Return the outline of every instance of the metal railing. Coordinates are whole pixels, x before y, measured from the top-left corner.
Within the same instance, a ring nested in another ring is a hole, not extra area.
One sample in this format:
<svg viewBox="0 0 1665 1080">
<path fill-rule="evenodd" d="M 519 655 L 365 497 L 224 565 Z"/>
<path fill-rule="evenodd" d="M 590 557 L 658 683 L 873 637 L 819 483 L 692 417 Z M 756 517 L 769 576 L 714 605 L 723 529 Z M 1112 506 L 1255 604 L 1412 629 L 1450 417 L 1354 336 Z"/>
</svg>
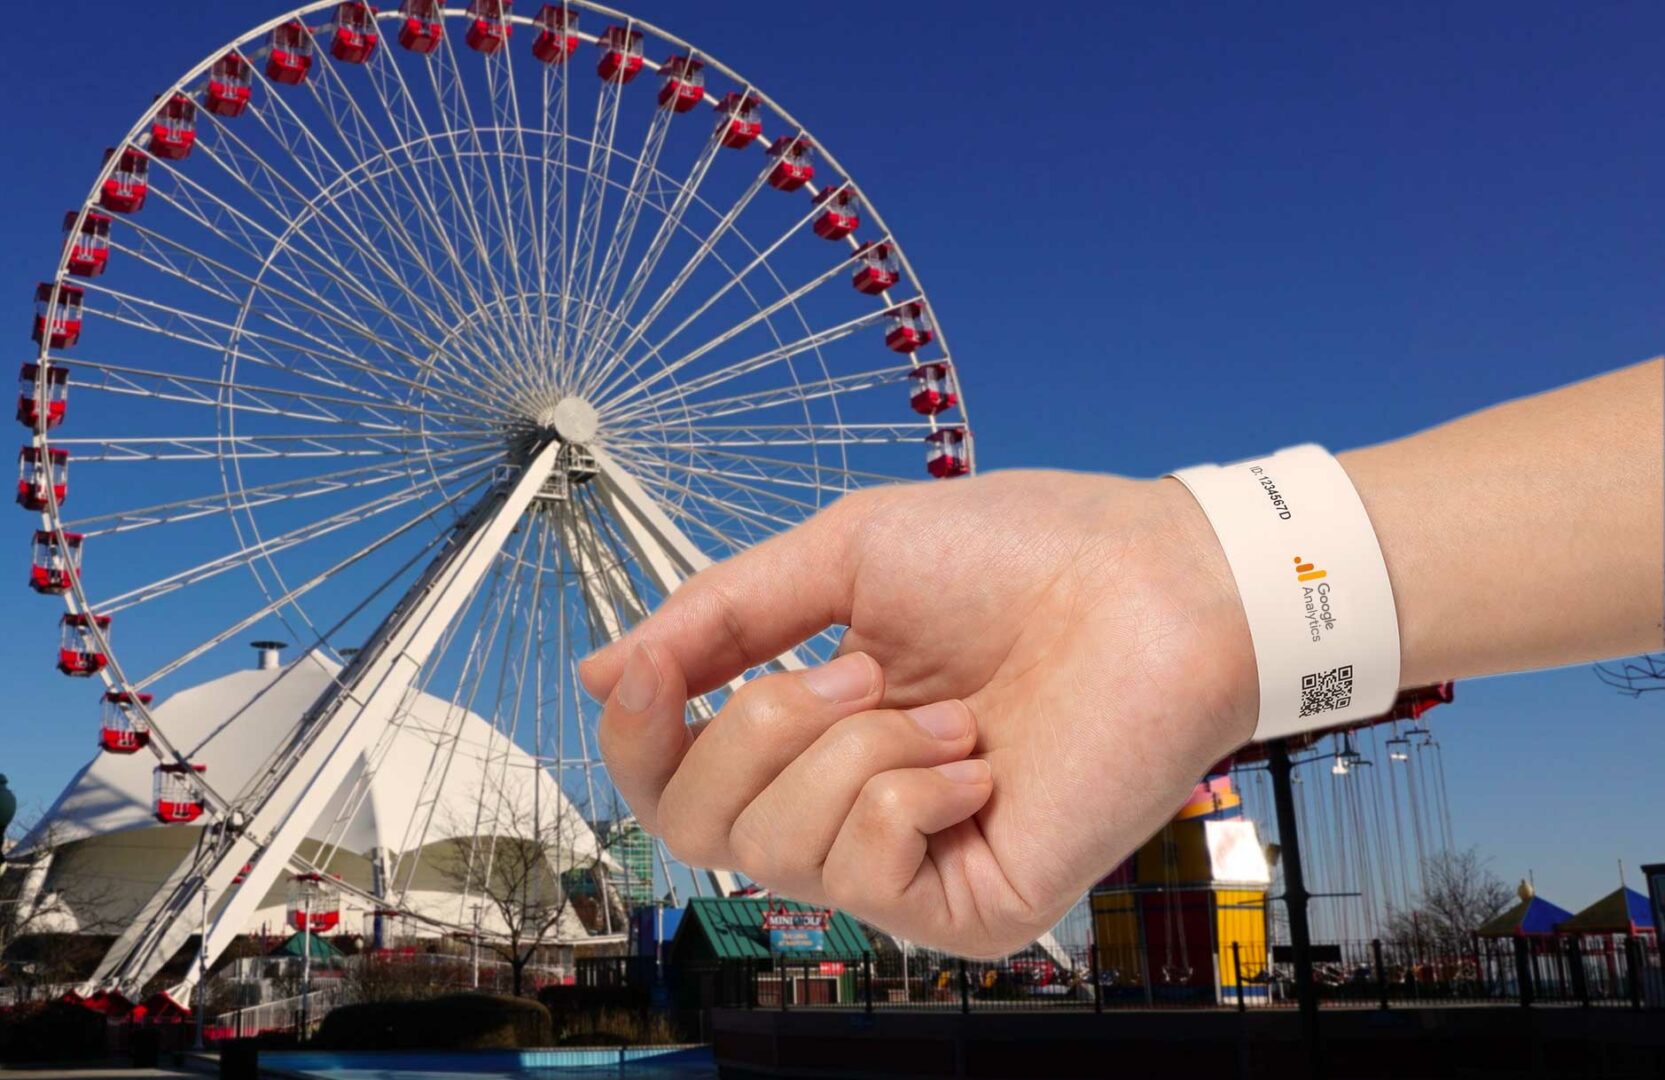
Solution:
<svg viewBox="0 0 1665 1080">
<path fill-rule="evenodd" d="M 1288 947 L 1232 942 L 1220 950 L 1156 959 L 1083 946 L 995 961 L 966 960 L 929 952 L 883 953 L 852 960 L 797 959 L 784 955 L 766 960 L 736 961 L 676 973 L 688 998 L 723 1007 L 790 1010 L 810 1008 L 956 1010 L 1072 1009 L 1077 1010 L 1294 1008 L 1298 1000 L 1293 961 Z M 1314 946 L 1313 992 L 1322 1007 L 1387 1009 L 1464 1005 L 1554 1006 L 1665 1009 L 1665 968 L 1652 938 L 1609 936 L 1486 939 L 1422 946 L 1378 940 L 1325 943 Z"/>
</svg>

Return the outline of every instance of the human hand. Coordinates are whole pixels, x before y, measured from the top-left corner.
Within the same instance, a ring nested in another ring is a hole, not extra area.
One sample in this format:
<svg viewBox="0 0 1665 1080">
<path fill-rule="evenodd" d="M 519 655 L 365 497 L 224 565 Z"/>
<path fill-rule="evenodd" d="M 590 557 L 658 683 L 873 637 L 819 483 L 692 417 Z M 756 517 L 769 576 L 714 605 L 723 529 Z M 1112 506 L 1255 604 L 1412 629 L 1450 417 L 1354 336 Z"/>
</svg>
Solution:
<svg viewBox="0 0 1665 1080">
<path fill-rule="evenodd" d="M 1056 472 L 1008 472 L 968 480 L 877 489 L 851 495 L 798 528 L 692 578 L 634 632 L 584 661 L 580 677 L 605 704 L 599 738 L 611 775 L 643 825 L 690 865 L 736 869 L 782 895 L 840 907 L 906 939 L 968 955 L 1005 955 L 1046 931 L 1095 881 L 1166 821 L 1209 766 L 1249 738 L 1258 705 L 1255 660 L 1235 586 L 1207 519 L 1175 480 L 1144 482 Z M 838 658 L 816 670 L 766 675 L 747 683 L 699 733 L 684 724 L 686 697 L 710 690 L 832 625 L 848 625 Z"/>
</svg>

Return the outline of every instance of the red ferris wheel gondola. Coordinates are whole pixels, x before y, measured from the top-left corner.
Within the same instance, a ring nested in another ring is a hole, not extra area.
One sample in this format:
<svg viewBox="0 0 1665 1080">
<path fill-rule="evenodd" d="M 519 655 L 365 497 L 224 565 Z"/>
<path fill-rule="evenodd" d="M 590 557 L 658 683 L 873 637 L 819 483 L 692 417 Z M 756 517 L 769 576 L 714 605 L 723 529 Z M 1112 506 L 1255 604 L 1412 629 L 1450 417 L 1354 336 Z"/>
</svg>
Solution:
<svg viewBox="0 0 1665 1080">
<path fill-rule="evenodd" d="M 292 880 L 287 901 L 287 917 L 289 925 L 296 931 L 309 930 L 313 933 L 326 933 L 335 929 L 340 923 L 340 894 L 338 886 L 334 882 L 315 872 L 296 874 Z"/>
<path fill-rule="evenodd" d="M 135 213 L 143 207 L 147 195 L 149 159 L 144 152 L 131 146 L 120 149 L 120 158 L 110 177 L 103 183 L 100 195 L 100 203 L 105 209 L 124 214 Z M 105 162 L 118 152 L 114 147 L 105 151 Z"/>
<path fill-rule="evenodd" d="M 689 112 L 704 99 L 704 62 L 690 55 L 678 55 L 667 60 L 661 69 L 662 83 L 657 100 L 661 107 L 670 109 L 679 114 Z"/>
<path fill-rule="evenodd" d="M 55 310 L 52 301 L 53 284 L 40 282 L 35 293 L 35 315 L 32 334 L 34 342 L 40 343 L 44 337 L 49 337 L 51 347 L 55 349 L 71 348 L 78 343 L 82 327 L 84 291 L 77 286 L 60 285 Z"/>
<path fill-rule="evenodd" d="M 443 27 L 439 0 L 402 0 L 399 13 L 404 16 L 398 38 L 401 47 L 419 54 L 432 53 L 438 48 L 443 38 Z"/>
<path fill-rule="evenodd" d="M 108 655 L 93 633 L 94 628 L 108 641 L 112 617 L 105 615 L 91 615 L 83 613 L 66 613 L 60 620 L 60 639 L 58 669 L 62 674 L 73 677 L 89 677 L 103 671 L 108 663 Z"/>
<path fill-rule="evenodd" d="M 47 369 L 44 388 L 40 387 L 40 368 L 37 363 L 28 362 L 21 365 L 19 377 L 19 392 L 16 414 L 18 422 L 32 431 L 42 427 L 50 429 L 60 426 L 66 414 L 69 377 L 69 369 L 58 364 Z M 42 409 L 41 393 L 44 389 L 44 413 Z"/>
<path fill-rule="evenodd" d="M 621 26 L 610 26 L 597 42 L 603 51 L 602 59 L 598 62 L 597 73 L 605 81 L 615 81 L 620 84 L 627 84 L 638 75 L 644 65 L 643 36 L 641 32 Z"/>
<path fill-rule="evenodd" d="M 239 116 L 245 111 L 251 99 L 253 68 L 241 55 L 233 51 L 216 61 L 212 68 L 204 97 L 203 107 L 211 114 L 232 118 Z"/>
<path fill-rule="evenodd" d="M 534 19 L 540 30 L 532 45 L 533 54 L 540 61 L 550 64 L 563 63 L 573 55 L 579 44 L 579 38 L 575 32 L 578 24 L 578 13 L 559 4 L 546 3 Z"/>
<path fill-rule="evenodd" d="M 851 282 L 858 292 L 868 295 L 880 295 L 898 283 L 901 275 L 900 264 L 892 245 L 886 242 L 864 244 L 858 251 L 859 267 Z"/>
<path fill-rule="evenodd" d="M 203 814 L 205 806 L 195 777 L 206 772 L 206 765 L 174 762 L 158 764 L 154 769 L 153 794 L 155 816 L 164 824 L 191 824 Z"/>
<path fill-rule="evenodd" d="M 75 579 L 79 577 L 84 536 L 78 532 L 63 532 L 61 543 L 57 532 L 50 530 L 35 530 L 31 545 L 31 567 L 29 585 L 35 592 L 48 595 L 60 595 L 68 591 Z"/>
<path fill-rule="evenodd" d="M 489 55 L 498 51 L 512 35 L 513 26 L 508 20 L 512 0 L 471 0 L 466 10 L 471 19 L 465 38 L 468 47 L 478 52 Z"/>
<path fill-rule="evenodd" d="M 154 156 L 170 160 L 182 160 L 190 154 L 196 139 L 196 104 L 183 94 L 175 94 L 156 114 L 152 121 L 148 151 Z"/>
<path fill-rule="evenodd" d="M 721 144 L 726 148 L 742 149 L 748 146 L 762 134 L 762 124 L 759 114 L 760 100 L 754 94 L 731 91 L 725 94 L 716 105 L 716 110 L 722 118 L 722 129 Z"/>
<path fill-rule="evenodd" d="M 334 31 L 331 42 L 331 55 L 340 62 L 350 64 L 363 64 L 370 59 L 379 43 L 379 34 L 376 27 L 374 8 L 361 0 L 347 0 L 338 6 L 334 20 Z"/>
<path fill-rule="evenodd" d="M 815 204 L 823 208 L 821 213 L 815 218 L 813 229 L 816 235 L 829 240 L 843 240 L 854 232 L 860 225 L 860 201 L 855 191 L 847 185 L 839 188 L 826 188 L 815 197 Z"/>
<path fill-rule="evenodd" d="M 116 754 L 131 754 L 149 745 L 150 739 L 149 729 L 137 707 L 141 705 L 148 708 L 154 698 L 148 693 L 131 694 L 124 691 L 110 690 L 102 698 L 100 745 L 105 752 Z"/>
<path fill-rule="evenodd" d="M 909 374 L 910 394 L 910 404 L 915 412 L 928 416 L 937 415 L 955 406 L 959 400 L 954 384 L 951 365 L 948 361 L 937 361 L 917 365 Z"/>
<path fill-rule="evenodd" d="M 40 447 L 24 446 L 19 452 L 19 475 L 16 502 L 26 510 L 38 512 L 49 509 L 48 490 L 60 506 L 67 498 L 67 481 L 69 454 L 66 449 L 52 448 L 43 452 Z"/>
<path fill-rule="evenodd" d="M 962 427 L 949 427 L 940 429 L 926 436 L 927 450 L 927 469 L 931 476 L 941 479 L 957 477 L 968 474 L 971 468 L 970 447 L 970 432 Z"/>
<path fill-rule="evenodd" d="M 67 269 L 73 276 L 92 277 L 101 275 L 107 267 L 109 256 L 111 217 L 89 210 L 78 228 L 76 224 L 79 214 L 74 210 L 66 214 L 63 227 L 66 245 L 69 249 Z"/>
<path fill-rule="evenodd" d="M 899 306 L 886 313 L 890 320 L 890 327 L 887 331 L 885 340 L 888 347 L 894 351 L 905 354 L 911 354 L 932 342 L 936 336 L 923 302 L 914 301 Z"/>
<path fill-rule="evenodd" d="M 806 136 L 780 136 L 769 148 L 769 154 L 777 160 L 768 177 L 768 183 L 775 189 L 789 192 L 798 190 L 814 178 L 815 172 L 812 161 L 813 145 Z"/>
<path fill-rule="evenodd" d="M 311 30 L 297 19 L 279 25 L 271 31 L 270 50 L 265 70 L 266 77 L 273 82 L 286 85 L 298 85 L 305 81 L 313 64 L 315 45 Z"/>
</svg>

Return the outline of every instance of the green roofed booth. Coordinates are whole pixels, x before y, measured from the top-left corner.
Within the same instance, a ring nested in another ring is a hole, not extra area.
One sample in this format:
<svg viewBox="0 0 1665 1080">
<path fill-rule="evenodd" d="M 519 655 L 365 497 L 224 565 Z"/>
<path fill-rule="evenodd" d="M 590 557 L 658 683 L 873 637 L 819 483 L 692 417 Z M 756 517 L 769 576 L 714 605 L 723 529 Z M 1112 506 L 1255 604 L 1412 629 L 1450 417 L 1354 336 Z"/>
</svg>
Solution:
<svg viewBox="0 0 1665 1080">
<path fill-rule="evenodd" d="M 302 957 L 308 949 L 306 942 L 310 941 L 310 952 L 313 965 L 340 966 L 346 954 L 322 936 L 315 934 L 307 935 L 298 931 L 266 953 L 270 957 Z"/>
<path fill-rule="evenodd" d="M 688 1008 L 750 1004 L 760 1008 L 779 1007 L 783 989 L 789 1004 L 836 1004 L 860 1000 L 863 967 L 873 954 L 872 944 L 856 919 L 840 911 L 827 912 L 807 903 L 763 897 L 691 898 L 670 945 L 667 960 L 676 973 L 678 1004 Z M 815 928 L 808 931 L 792 929 L 772 934 L 765 922 Z"/>
</svg>

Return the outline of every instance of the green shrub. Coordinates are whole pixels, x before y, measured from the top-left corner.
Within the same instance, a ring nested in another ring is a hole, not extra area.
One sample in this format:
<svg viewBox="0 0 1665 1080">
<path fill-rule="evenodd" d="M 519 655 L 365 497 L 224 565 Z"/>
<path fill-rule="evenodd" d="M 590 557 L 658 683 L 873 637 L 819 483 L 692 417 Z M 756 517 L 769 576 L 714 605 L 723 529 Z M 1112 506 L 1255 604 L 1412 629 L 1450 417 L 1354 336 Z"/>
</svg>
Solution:
<svg viewBox="0 0 1665 1080">
<path fill-rule="evenodd" d="M 509 1049 L 548 1046 L 554 1041 L 549 1011 L 537 1002 L 505 995 L 466 992 L 423 1001 L 369 1003 L 340 1006 L 325 1016 L 315 1043 L 320 1047 L 335 1049 L 396 1050 Z"/>
<path fill-rule="evenodd" d="M 604 1009 L 569 1015 L 561 1025 L 558 1046 L 618 1046 L 671 1045 L 681 1041 L 673 1024 L 663 1013 L 646 1014 L 634 1010 Z"/>
</svg>

